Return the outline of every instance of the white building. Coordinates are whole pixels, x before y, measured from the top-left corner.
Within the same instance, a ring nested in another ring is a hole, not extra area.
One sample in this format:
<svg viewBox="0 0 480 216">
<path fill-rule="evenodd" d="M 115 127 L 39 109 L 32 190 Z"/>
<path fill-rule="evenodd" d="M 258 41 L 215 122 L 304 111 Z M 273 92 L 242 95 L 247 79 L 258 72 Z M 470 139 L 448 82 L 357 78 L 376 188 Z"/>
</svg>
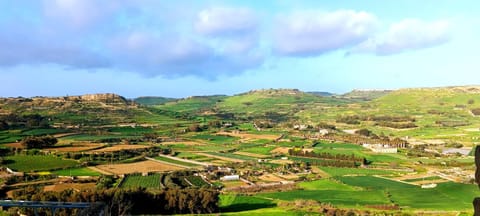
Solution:
<svg viewBox="0 0 480 216">
<path fill-rule="evenodd" d="M 398 152 L 398 148 L 389 146 L 390 145 L 376 144 L 362 144 L 362 146 L 371 150 L 374 152 L 379 153 L 396 153 Z"/>
<path fill-rule="evenodd" d="M 438 185 L 434 183 L 430 183 L 432 184 L 425 184 L 421 185 L 421 188 L 425 189 L 434 188 Z"/>
<path fill-rule="evenodd" d="M 220 180 L 225 181 L 233 181 L 240 180 L 240 179 L 239 175 L 228 175 L 221 177 Z"/>
</svg>

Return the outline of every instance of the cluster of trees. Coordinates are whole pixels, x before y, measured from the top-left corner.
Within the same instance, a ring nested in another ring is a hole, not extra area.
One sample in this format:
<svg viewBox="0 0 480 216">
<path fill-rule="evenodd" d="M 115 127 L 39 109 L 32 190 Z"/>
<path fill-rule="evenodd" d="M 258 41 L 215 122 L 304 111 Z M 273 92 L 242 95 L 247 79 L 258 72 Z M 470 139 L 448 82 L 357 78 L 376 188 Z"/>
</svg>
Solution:
<svg viewBox="0 0 480 216">
<path fill-rule="evenodd" d="M 10 114 L 8 115 L 0 116 L 0 130 L 5 130 L 19 128 L 48 128 L 50 127 L 49 123 L 48 118 L 45 117 L 38 114 L 24 115 Z"/>
<path fill-rule="evenodd" d="M 411 122 L 392 122 L 382 121 L 380 122 L 376 122 L 375 125 L 378 126 L 393 128 L 399 129 L 414 128 L 418 126 L 415 123 Z"/>
<path fill-rule="evenodd" d="M 247 194 L 263 192 L 271 192 L 290 191 L 296 189 L 298 189 L 296 185 L 292 183 L 287 184 L 277 183 L 273 183 L 275 184 L 269 183 L 271 184 L 266 184 L 262 185 L 262 184 L 243 186 L 235 187 L 226 189 L 226 191 L 233 192 L 235 192 L 243 194 Z"/>
<path fill-rule="evenodd" d="M 173 214 L 198 214 L 218 212 L 219 192 L 215 190 L 200 188 L 202 189 L 182 189 L 174 188 L 157 191 L 154 193 L 150 192 L 143 188 L 129 189 L 101 189 L 90 191 L 89 190 L 77 192 L 71 189 L 60 192 L 49 191 L 44 193 L 41 188 L 28 187 L 24 190 L 18 190 L 13 193 L 13 199 L 18 200 L 45 201 L 76 202 L 80 202 L 101 203 L 100 207 L 89 209 L 85 212 L 85 210 L 73 209 L 61 209 L 57 210 L 56 215 L 76 215 L 80 213 L 87 213 L 93 215 L 98 214 L 101 210 L 106 215 L 129 215 L 152 214 L 170 215 Z M 25 209 L 23 213 L 29 215 L 33 215 L 33 210 Z M 39 213 L 43 215 L 48 213 L 43 209 L 39 209 Z"/>
<path fill-rule="evenodd" d="M 378 116 L 372 115 L 361 116 L 357 115 L 350 115 L 346 116 L 339 116 L 336 118 L 336 122 L 340 123 L 353 124 L 360 124 L 361 121 L 366 121 L 385 122 L 415 122 L 416 120 L 415 118 L 408 116 L 396 116 L 382 115 Z"/>
<path fill-rule="evenodd" d="M 89 163 L 94 164 L 98 161 L 120 161 L 125 160 L 131 158 L 143 156 L 154 156 L 160 153 L 164 154 L 168 154 L 172 153 L 172 149 L 169 147 L 156 146 L 151 148 L 145 149 L 126 149 L 113 152 L 69 152 L 63 153 L 63 157 L 69 159 L 81 160 Z M 139 158 L 143 160 L 143 157 Z"/>
<path fill-rule="evenodd" d="M 362 157 L 357 157 L 353 154 L 349 155 L 345 154 L 333 154 L 325 152 L 319 152 L 317 153 L 313 151 L 304 151 L 301 149 L 289 149 L 288 153 L 292 156 L 297 156 L 311 158 L 318 158 L 323 160 L 316 160 L 308 161 L 309 164 L 314 165 L 328 166 L 339 167 L 355 167 L 361 164 L 366 164 L 367 160 Z"/>
<path fill-rule="evenodd" d="M 369 137 L 365 136 L 352 135 L 348 134 L 343 134 L 339 135 L 339 134 L 330 133 L 322 137 L 322 139 L 339 141 L 349 143 L 362 144 L 367 143 L 384 144 L 394 146 L 401 148 L 405 147 L 409 144 L 407 142 L 398 138 L 394 138 L 392 139 L 381 135 L 379 136 L 375 134 L 371 134 Z"/>
<path fill-rule="evenodd" d="M 473 108 L 475 109 L 471 109 L 471 112 L 475 115 L 477 116 L 480 115 L 480 108 Z"/>
<path fill-rule="evenodd" d="M 435 123 L 444 127 L 457 127 L 470 125 L 471 124 L 467 121 L 455 120 L 436 120 Z"/>
<path fill-rule="evenodd" d="M 22 139 L 21 143 L 25 148 L 30 149 L 34 148 L 38 149 L 51 147 L 55 145 L 58 141 L 55 137 L 47 135 L 48 136 L 32 136 L 26 137 L 23 139 Z"/>
</svg>

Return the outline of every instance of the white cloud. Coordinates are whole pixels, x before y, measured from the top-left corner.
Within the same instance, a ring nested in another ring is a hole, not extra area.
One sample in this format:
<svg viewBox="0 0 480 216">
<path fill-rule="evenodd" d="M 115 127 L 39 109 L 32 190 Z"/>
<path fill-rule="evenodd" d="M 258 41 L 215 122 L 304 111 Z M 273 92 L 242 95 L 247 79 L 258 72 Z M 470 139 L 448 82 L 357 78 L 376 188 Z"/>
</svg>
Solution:
<svg viewBox="0 0 480 216">
<path fill-rule="evenodd" d="M 445 43 L 450 40 L 450 23 L 446 21 L 427 22 L 416 19 L 406 19 L 396 23 L 392 24 L 387 32 L 376 37 L 371 38 L 353 49 L 352 49 L 351 53 L 374 53 L 377 55 L 389 55 L 403 52 L 411 50 L 415 50 L 437 46 Z"/>
<path fill-rule="evenodd" d="M 374 30 L 376 26 L 377 20 L 375 16 L 366 12 L 360 12 L 349 10 L 340 10 L 328 13 L 313 11 L 300 11 L 279 19 L 275 25 L 274 48 L 279 54 L 294 56 L 313 56 L 322 54 L 327 52 L 352 46 L 362 42 L 368 38 Z"/>
<path fill-rule="evenodd" d="M 236 36 L 244 34 L 248 34 L 256 30 L 257 26 L 257 19 L 254 13 L 250 10 L 246 8 L 213 7 L 199 12 L 196 21 L 194 25 L 196 31 L 202 34 L 210 36 Z"/>
</svg>

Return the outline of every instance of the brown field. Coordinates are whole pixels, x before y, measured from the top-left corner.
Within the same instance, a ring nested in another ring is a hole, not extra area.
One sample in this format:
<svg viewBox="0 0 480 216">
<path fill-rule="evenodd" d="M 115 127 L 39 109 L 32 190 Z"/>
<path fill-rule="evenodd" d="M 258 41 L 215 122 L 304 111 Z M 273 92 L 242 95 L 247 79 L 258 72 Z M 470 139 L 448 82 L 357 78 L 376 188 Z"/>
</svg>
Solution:
<svg viewBox="0 0 480 216">
<path fill-rule="evenodd" d="M 239 133 L 223 132 L 219 132 L 216 134 L 221 135 L 223 135 L 237 137 L 244 139 L 259 139 L 274 140 L 278 139 L 280 136 L 281 135 L 263 134 L 257 134 Z"/>
<path fill-rule="evenodd" d="M 242 155 L 247 156 L 258 158 L 267 158 L 271 156 L 259 154 L 246 152 L 241 152 L 241 151 L 239 152 L 235 152 L 234 154 Z"/>
<path fill-rule="evenodd" d="M 272 153 L 287 154 L 288 154 L 288 150 L 292 148 L 286 147 L 279 147 L 274 149 L 270 152 Z"/>
<path fill-rule="evenodd" d="M 65 146 L 59 146 L 54 148 L 50 148 L 44 149 L 48 151 L 67 152 L 77 152 L 86 151 L 102 147 L 105 144 L 95 143 L 86 142 L 82 142 L 80 143 L 75 143 L 71 145 Z"/>
<path fill-rule="evenodd" d="M 234 188 L 242 186 L 248 186 L 248 184 L 242 181 L 222 181 L 222 183 L 225 187 L 226 188 Z"/>
<path fill-rule="evenodd" d="M 118 144 L 116 145 L 112 145 L 114 146 L 98 149 L 93 150 L 90 152 L 112 152 L 124 150 L 141 149 L 151 148 L 151 146 L 141 145 L 134 145 L 122 144 Z"/>
<path fill-rule="evenodd" d="M 259 179 L 263 181 L 272 182 L 278 182 L 286 180 L 284 179 L 272 174 L 264 174 L 260 176 Z"/>
<path fill-rule="evenodd" d="M 76 191 L 79 191 L 89 189 L 93 189 L 96 187 L 96 183 L 58 183 L 60 184 L 48 185 L 44 187 L 44 191 L 57 191 L 55 192 L 63 191 L 67 189 L 72 189 Z"/>
<path fill-rule="evenodd" d="M 215 158 L 225 161 L 236 162 L 241 163 L 245 161 L 243 160 L 237 159 L 225 157 L 221 156 L 213 155 L 205 153 L 197 153 L 195 154 L 206 156 L 211 158 Z"/>
<path fill-rule="evenodd" d="M 286 160 L 276 159 L 278 160 L 273 160 L 269 161 L 270 163 L 281 164 L 279 165 L 288 164 L 293 164 L 293 161 L 291 160 Z"/>
<path fill-rule="evenodd" d="M 18 148 L 22 149 L 25 147 L 19 142 L 15 142 L 17 143 L 12 143 L 4 144 L 2 145 L 10 148 Z"/>
<path fill-rule="evenodd" d="M 410 179 L 429 178 L 428 177 L 436 176 L 434 174 L 422 173 L 418 174 L 413 174 L 405 175 L 398 177 L 392 179 L 397 180 L 401 180 L 399 181 Z"/>
<path fill-rule="evenodd" d="M 138 172 L 142 173 L 153 172 L 158 172 L 169 171 L 180 170 L 184 169 L 184 168 L 154 161 L 148 160 L 147 161 L 143 161 L 139 162 L 122 164 L 99 165 L 95 167 L 99 169 L 107 172 L 120 175 L 125 174 Z"/>
</svg>

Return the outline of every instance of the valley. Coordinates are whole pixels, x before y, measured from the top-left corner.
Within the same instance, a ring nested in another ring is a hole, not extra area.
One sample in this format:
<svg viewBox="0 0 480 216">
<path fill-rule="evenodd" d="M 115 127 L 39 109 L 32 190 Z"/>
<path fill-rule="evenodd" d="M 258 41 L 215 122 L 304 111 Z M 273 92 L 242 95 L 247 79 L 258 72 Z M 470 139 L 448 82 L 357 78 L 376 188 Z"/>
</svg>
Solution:
<svg viewBox="0 0 480 216">
<path fill-rule="evenodd" d="M 472 201 L 480 192 L 474 182 L 475 176 L 474 149 L 480 141 L 480 86 L 456 86 L 448 87 L 369 91 L 356 90 L 343 95 L 306 93 L 295 89 L 261 89 L 235 95 L 196 96 L 179 99 L 156 97 L 143 97 L 131 100 L 115 94 L 97 94 L 80 96 L 19 98 L 0 98 L 0 120 L 1 192 L 4 199 L 25 200 L 47 200 L 53 192 L 73 194 L 99 190 L 137 190 L 153 194 L 176 193 L 192 197 L 196 190 L 218 196 L 209 200 L 207 208 L 195 212 L 191 206 L 174 207 L 164 212 L 145 212 L 171 214 L 216 212 L 222 215 L 301 215 L 310 214 L 345 215 L 354 214 L 431 215 L 469 215 L 473 214 Z"/>
</svg>

